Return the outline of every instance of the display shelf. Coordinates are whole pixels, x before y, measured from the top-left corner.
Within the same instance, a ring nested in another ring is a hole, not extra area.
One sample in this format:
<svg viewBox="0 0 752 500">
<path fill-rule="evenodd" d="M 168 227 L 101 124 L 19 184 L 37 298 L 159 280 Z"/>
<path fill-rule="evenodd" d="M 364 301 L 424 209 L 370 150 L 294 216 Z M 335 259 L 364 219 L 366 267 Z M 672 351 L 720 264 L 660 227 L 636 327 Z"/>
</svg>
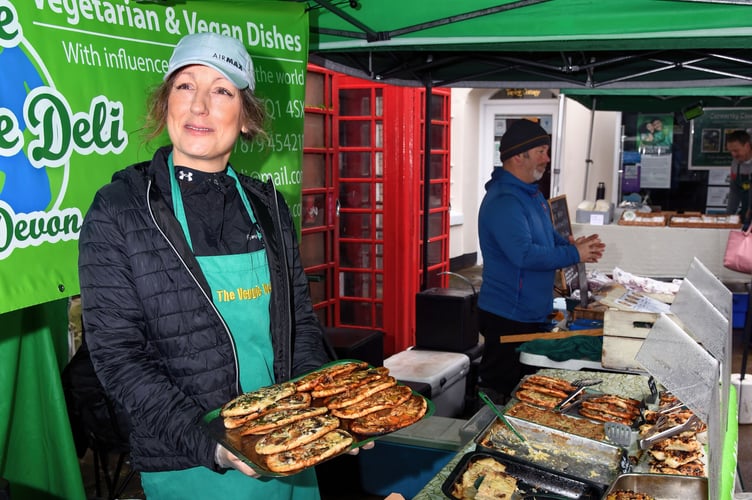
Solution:
<svg viewBox="0 0 752 500">
<path fill-rule="evenodd" d="M 706 214 L 692 215 L 684 214 L 682 215 L 675 215 L 670 218 L 668 224 L 671 227 L 702 228 L 729 229 L 738 229 L 743 227 L 738 215 L 710 215 Z"/>
<path fill-rule="evenodd" d="M 657 278 L 674 278 L 683 277 L 692 261 L 695 257 L 701 260 L 711 272 L 724 282 L 749 282 L 749 275 L 730 270 L 723 266 L 723 258 L 730 229 L 703 228 L 626 226 L 615 224 L 600 226 L 596 228 L 590 225 L 574 223 L 572 228 L 574 237 L 586 236 L 595 232 L 606 245 L 606 250 L 598 263 L 587 264 L 588 271 L 595 270 L 610 274 L 617 267 L 636 275 Z"/>
<path fill-rule="evenodd" d="M 623 212 L 618 222 L 618 225 L 631 226 L 661 227 L 666 226 L 671 215 L 671 213 L 658 212 L 637 212 L 629 210 Z"/>
</svg>

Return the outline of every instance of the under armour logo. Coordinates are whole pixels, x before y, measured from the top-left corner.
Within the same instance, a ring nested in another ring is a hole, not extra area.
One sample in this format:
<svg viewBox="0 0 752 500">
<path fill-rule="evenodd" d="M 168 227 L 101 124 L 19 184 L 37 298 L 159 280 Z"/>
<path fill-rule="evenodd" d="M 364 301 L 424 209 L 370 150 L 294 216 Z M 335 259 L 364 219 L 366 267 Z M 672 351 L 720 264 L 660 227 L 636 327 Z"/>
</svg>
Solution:
<svg viewBox="0 0 752 500">
<path fill-rule="evenodd" d="M 181 170 L 179 173 L 179 180 L 183 181 L 192 182 L 192 172 L 186 172 Z"/>
</svg>

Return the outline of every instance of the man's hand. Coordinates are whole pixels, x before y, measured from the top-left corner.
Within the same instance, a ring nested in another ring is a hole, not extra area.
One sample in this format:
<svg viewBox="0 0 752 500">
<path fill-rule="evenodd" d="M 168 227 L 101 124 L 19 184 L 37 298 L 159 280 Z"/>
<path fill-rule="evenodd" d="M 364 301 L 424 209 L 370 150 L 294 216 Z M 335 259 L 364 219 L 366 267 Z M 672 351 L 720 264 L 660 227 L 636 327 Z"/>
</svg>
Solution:
<svg viewBox="0 0 752 500">
<path fill-rule="evenodd" d="M 605 244 L 602 242 L 597 234 L 577 238 L 573 243 L 577 248 L 580 258 L 580 262 L 589 263 L 596 263 L 602 256 L 605 249 Z M 570 241 L 573 239 L 571 236 Z"/>
<path fill-rule="evenodd" d="M 215 451 L 215 461 L 220 468 L 233 468 L 248 476 L 256 478 L 260 476 L 260 474 L 228 450 L 219 444 L 218 444 Z"/>
</svg>

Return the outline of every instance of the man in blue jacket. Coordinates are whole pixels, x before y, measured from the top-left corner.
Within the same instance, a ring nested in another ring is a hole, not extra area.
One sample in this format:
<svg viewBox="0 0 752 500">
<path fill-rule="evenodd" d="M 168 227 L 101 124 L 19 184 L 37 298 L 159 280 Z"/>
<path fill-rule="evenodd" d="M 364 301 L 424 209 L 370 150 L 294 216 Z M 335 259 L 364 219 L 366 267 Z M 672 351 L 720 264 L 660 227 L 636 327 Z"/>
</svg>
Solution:
<svg viewBox="0 0 752 500">
<path fill-rule="evenodd" d="M 479 369 L 480 387 L 499 402 L 511 396 L 511 392 L 525 373 L 516 352 L 517 343 L 501 343 L 501 336 L 544 331 L 544 324 L 553 309 L 553 287 L 556 270 L 581 262 L 597 263 L 605 247 L 597 235 L 568 240 L 558 234 L 552 224 L 549 205 L 537 185 L 549 164 L 550 135 L 541 127 L 532 121 L 521 119 L 511 124 L 500 140 L 500 156 L 503 166 L 494 169 L 479 211 L 479 237 L 483 261 L 482 284 L 479 295 L 479 327 L 484 339 L 484 350 Z"/>
</svg>

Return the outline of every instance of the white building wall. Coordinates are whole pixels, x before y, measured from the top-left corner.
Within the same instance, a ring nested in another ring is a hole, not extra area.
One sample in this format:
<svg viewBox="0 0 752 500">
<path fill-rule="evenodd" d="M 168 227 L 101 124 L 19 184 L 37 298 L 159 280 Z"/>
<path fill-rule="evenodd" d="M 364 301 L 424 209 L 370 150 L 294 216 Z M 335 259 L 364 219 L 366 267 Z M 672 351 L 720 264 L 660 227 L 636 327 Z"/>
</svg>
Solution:
<svg viewBox="0 0 752 500">
<path fill-rule="evenodd" d="M 588 155 L 589 132 L 591 128 L 591 111 L 576 101 L 565 98 L 562 138 L 560 193 L 566 195 L 571 219 L 575 220 L 577 204 L 586 199 L 594 201 L 598 182 L 604 182 L 606 186 L 606 199 L 617 203 L 617 192 L 620 142 L 621 114 L 617 112 L 596 111 L 592 126 L 592 146 Z M 591 161 L 588 166 L 588 157 Z"/>
<path fill-rule="evenodd" d="M 476 251 L 477 243 L 477 208 L 480 202 L 477 197 L 477 186 L 479 175 L 477 142 L 479 122 L 479 92 L 472 89 L 452 89 L 451 98 L 451 141 L 450 228 L 450 258 L 472 253 Z"/>
</svg>

